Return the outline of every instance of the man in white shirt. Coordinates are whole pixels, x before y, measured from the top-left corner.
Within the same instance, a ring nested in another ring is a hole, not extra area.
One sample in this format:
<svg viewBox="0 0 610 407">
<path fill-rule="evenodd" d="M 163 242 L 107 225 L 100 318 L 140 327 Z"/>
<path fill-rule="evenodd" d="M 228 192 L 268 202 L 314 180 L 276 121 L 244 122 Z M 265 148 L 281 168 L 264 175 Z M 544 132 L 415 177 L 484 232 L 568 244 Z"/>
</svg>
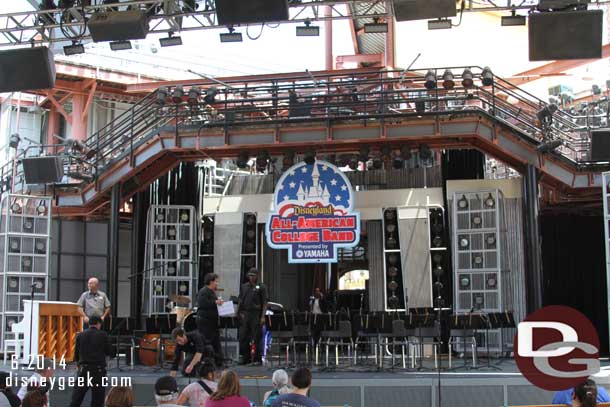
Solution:
<svg viewBox="0 0 610 407">
<path fill-rule="evenodd" d="M 328 312 L 328 304 L 324 296 L 319 288 L 315 288 L 314 294 L 310 299 L 310 311 L 314 314 L 322 314 Z"/>
<path fill-rule="evenodd" d="M 20 400 L 24 400 L 23 399 L 28 391 L 28 388 L 31 389 L 37 388 L 46 394 L 48 390 L 49 382 L 49 378 L 53 377 L 54 371 L 52 368 L 52 361 L 46 358 L 41 361 L 42 363 L 41 369 L 36 369 L 32 375 L 28 380 L 27 384 L 21 386 L 17 394 Z M 44 381 L 39 380 L 43 377 L 45 377 Z"/>
<path fill-rule="evenodd" d="M 191 407 L 204 407 L 206 401 L 213 392 L 217 390 L 217 385 L 214 381 L 214 377 L 215 365 L 210 361 L 205 360 L 200 366 L 199 373 L 200 380 L 196 382 L 191 383 L 183 390 L 178 399 L 177 404 L 182 405 L 188 404 Z"/>
</svg>

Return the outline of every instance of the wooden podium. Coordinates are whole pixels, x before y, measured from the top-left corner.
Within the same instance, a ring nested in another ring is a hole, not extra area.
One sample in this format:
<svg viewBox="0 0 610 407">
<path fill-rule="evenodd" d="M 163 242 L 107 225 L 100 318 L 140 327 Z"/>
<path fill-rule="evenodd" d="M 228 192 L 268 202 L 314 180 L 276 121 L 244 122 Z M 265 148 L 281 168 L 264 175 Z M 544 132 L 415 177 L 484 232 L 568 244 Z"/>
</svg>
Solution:
<svg viewBox="0 0 610 407">
<path fill-rule="evenodd" d="M 66 362 L 73 362 L 74 356 L 76 335 L 82 331 L 83 323 L 82 318 L 75 303 L 66 302 L 34 301 L 28 300 L 24 300 L 24 319 L 20 322 L 11 326 L 12 333 L 22 333 L 24 340 L 23 347 L 24 351 L 22 362 L 26 363 L 30 362 L 30 354 L 33 358 L 40 357 L 55 358 L 58 362 L 63 357 Z M 32 336 L 30 341 L 30 331 Z"/>
</svg>

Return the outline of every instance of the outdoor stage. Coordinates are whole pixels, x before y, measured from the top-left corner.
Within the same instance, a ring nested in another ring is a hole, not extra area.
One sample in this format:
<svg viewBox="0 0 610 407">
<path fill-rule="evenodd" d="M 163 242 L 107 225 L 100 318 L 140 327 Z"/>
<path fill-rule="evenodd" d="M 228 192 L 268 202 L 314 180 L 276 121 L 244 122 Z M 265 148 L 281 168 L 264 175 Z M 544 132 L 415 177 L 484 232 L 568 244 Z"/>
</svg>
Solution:
<svg viewBox="0 0 610 407">
<path fill-rule="evenodd" d="M 320 401 L 323 406 L 335 406 L 370 407 L 393 406 L 437 407 L 439 375 L 434 370 L 416 371 L 406 371 L 399 369 L 378 371 L 373 368 L 362 367 L 329 370 L 321 368 L 313 368 L 314 380 L 311 395 Z M 441 394 L 441 406 L 454 407 L 492 407 L 516 405 L 532 405 L 550 403 L 554 392 L 548 392 L 537 388 L 528 383 L 518 371 L 513 360 L 505 360 L 497 366 L 500 370 L 488 369 L 483 358 L 479 369 L 447 371 L 447 360 L 443 360 L 443 369 L 440 374 Z M 153 386 L 157 378 L 170 372 L 167 370 L 156 371 L 153 367 L 136 366 L 133 370 L 127 367 L 120 371 L 116 369 L 113 360 L 109 369 L 109 376 L 120 377 L 131 377 L 136 396 L 136 406 L 155 406 Z M 241 378 L 242 394 L 261 406 L 263 394 L 271 388 L 271 375 L 275 369 L 259 366 L 238 366 L 234 368 Z M 55 390 L 51 392 L 51 406 L 62 407 L 69 404 L 71 389 L 61 391 Z M 602 373 L 594 380 L 610 390 L 610 363 L 602 360 Z M 65 371 L 61 370 L 56 371 L 56 376 L 69 376 L 74 374 L 74 366 L 69 366 Z M 181 389 L 189 383 L 189 379 L 179 378 L 179 385 Z M 89 395 L 82 406 L 88 406 Z M 9 370 L 10 366 L 6 366 L 1 370 Z M 462 360 L 453 360 L 459 365 Z"/>
</svg>

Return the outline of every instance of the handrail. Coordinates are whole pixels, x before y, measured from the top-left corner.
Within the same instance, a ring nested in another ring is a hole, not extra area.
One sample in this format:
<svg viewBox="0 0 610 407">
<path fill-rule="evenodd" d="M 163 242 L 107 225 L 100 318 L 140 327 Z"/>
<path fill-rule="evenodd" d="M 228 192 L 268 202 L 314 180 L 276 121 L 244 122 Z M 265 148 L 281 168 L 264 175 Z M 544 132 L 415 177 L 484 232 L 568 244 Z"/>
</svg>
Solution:
<svg viewBox="0 0 610 407">
<path fill-rule="evenodd" d="M 514 128 L 521 136 L 532 142 L 541 142 L 550 139 L 560 139 L 565 144 L 557 151 L 576 164 L 588 161 L 590 124 L 584 127 L 578 124 L 579 117 L 562 110 L 556 110 L 549 129 L 543 129 L 536 115 L 547 103 L 502 78 L 493 76 L 493 86 L 482 86 L 482 67 L 449 67 L 412 70 L 405 72 L 401 70 L 366 70 L 355 73 L 338 71 L 312 77 L 310 73 L 292 74 L 287 78 L 259 79 L 255 77 L 245 81 L 238 78 L 225 81 L 228 87 L 201 82 L 204 94 L 214 88 L 216 94 L 213 102 L 199 97 L 195 103 L 187 103 L 188 90 L 199 85 L 189 85 L 180 103 L 173 103 L 168 100 L 159 100 L 156 91 L 152 92 L 88 138 L 85 143 L 88 155 L 86 170 L 97 179 L 117 159 L 126 155 L 133 156 L 135 147 L 152 137 L 165 125 L 177 130 L 181 127 L 194 126 L 205 129 L 255 125 L 273 125 L 298 122 L 380 120 L 421 116 L 450 116 L 464 114 L 484 114 Z M 466 88 L 461 83 L 464 68 L 470 68 L 475 81 L 474 86 Z M 441 86 L 445 70 L 452 70 L 455 86 L 449 90 Z M 0 167 L 0 175 L 5 183 L 13 174 L 12 162 Z M 426 88 L 426 74 L 429 70 L 434 73 L 438 87 L 431 89 Z M 66 165 L 73 166 L 75 161 L 66 157 Z M 168 88 L 170 98 L 176 86 Z M 42 153 L 48 155 L 56 153 L 49 149 Z M 16 176 L 22 183 L 20 168 Z"/>
</svg>

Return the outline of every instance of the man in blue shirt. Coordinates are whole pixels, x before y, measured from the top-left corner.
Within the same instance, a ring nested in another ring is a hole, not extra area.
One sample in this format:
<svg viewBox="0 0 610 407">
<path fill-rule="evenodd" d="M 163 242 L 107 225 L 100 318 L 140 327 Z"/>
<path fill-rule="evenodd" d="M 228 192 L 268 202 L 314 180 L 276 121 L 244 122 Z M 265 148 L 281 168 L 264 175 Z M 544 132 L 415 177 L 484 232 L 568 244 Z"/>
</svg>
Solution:
<svg viewBox="0 0 610 407">
<path fill-rule="evenodd" d="M 306 368 L 299 368 L 294 373 L 291 379 L 294 389 L 291 393 L 283 394 L 277 397 L 271 404 L 272 407 L 320 407 L 320 403 L 317 401 L 307 396 L 309 390 L 311 386 L 312 378 L 311 372 Z"/>
<path fill-rule="evenodd" d="M 572 405 L 573 393 L 574 388 L 572 388 L 562 391 L 556 392 L 553 399 L 552 404 Z M 610 402 L 610 396 L 604 387 L 597 385 L 597 402 Z"/>
</svg>

